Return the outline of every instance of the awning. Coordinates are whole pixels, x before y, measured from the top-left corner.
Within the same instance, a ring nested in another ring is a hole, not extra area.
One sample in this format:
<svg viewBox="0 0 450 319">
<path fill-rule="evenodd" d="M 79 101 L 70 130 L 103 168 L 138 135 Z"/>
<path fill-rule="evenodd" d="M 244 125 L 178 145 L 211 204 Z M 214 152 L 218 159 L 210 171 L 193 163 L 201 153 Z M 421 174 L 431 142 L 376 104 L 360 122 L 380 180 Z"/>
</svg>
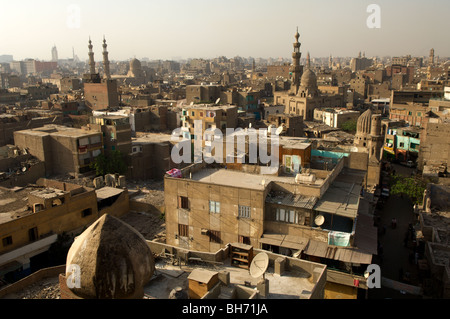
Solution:
<svg viewBox="0 0 450 319">
<path fill-rule="evenodd" d="M 308 243 L 309 239 L 297 236 L 280 234 L 263 234 L 259 241 L 261 243 L 276 246 L 288 248 L 296 250 L 303 250 Z"/>
<path fill-rule="evenodd" d="M 353 263 L 358 264 L 370 264 L 372 260 L 372 255 L 353 248 L 342 248 L 335 246 L 331 246 L 324 242 L 310 240 L 307 246 L 304 251 L 305 254 L 318 257 L 337 260 L 345 262 Z"/>
<path fill-rule="evenodd" d="M 317 201 L 317 197 L 313 196 L 307 196 L 298 194 L 296 195 L 288 193 L 283 193 L 285 194 L 281 195 L 271 197 L 270 194 L 266 197 L 266 202 L 281 205 L 299 208 L 309 209 L 313 208 Z"/>
<path fill-rule="evenodd" d="M 350 218 L 354 219 L 357 215 L 361 190 L 361 185 L 334 181 L 322 197 L 317 203 L 314 208 L 316 211 L 328 213 Z"/>
</svg>

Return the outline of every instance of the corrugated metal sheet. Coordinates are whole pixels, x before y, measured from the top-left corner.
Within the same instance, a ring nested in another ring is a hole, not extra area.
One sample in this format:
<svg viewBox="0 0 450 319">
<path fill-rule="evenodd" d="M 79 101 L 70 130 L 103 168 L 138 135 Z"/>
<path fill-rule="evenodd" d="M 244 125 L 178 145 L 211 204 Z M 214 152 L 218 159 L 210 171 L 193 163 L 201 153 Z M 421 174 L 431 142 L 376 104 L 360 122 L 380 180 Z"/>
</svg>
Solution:
<svg viewBox="0 0 450 319">
<path fill-rule="evenodd" d="M 310 240 L 304 251 L 305 254 L 313 256 L 331 259 L 338 260 L 345 262 L 364 264 L 370 264 L 372 260 L 372 255 L 353 248 L 342 248 L 335 246 L 329 246 L 327 243 Z"/>
<path fill-rule="evenodd" d="M 322 197 L 317 203 L 314 208 L 314 210 L 338 215 L 354 219 L 357 216 L 359 203 L 359 199 L 361 190 L 361 186 L 356 184 L 352 184 L 340 182 L 335 181 L 328 189 Z"/>
<path fill-rule="evenodd" d="M 282 247 L 299 250 L 303 250 L 308 243 L 309 239 L 297 236 L 280 234 L 263 234 L 259 241 L 261 243 Z"/>
<path fill-rule="evenodd" d="M 308 209 L 312 209 L 316 203 L 318 199 L 317 197 L 311 196 L 297 195 L 286 193 L 285 196 L 277 196 L 273 197 L 267 196 L 266 198 L 266 202 L 271 203 L 287 206 Z"/>
</svg>

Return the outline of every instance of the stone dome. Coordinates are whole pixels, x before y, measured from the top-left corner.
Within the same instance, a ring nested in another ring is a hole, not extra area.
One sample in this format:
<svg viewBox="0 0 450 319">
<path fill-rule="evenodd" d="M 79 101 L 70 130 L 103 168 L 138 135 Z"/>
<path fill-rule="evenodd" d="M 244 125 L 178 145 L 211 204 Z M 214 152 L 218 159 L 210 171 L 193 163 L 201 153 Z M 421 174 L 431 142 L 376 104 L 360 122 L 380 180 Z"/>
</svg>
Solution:
<svg viewBox="0 0 450 319">
<path fill-rule="evenodd" d="M 72 274 L 70 265 L 77 265 L 79 269 L 79 287 L 74 287 L 70 290 L 79 297 L 87 299 L 122 299 L 143 298 L 143 286 L 149 281 L 155 271 L 154 260 L 150 248 L 142 235 L 128 224 L 113 216 L 105 214 L 96 221 L 76 238 L 68 252 L 66 264 L 66 278 Z"/>
<path fill-rule="evenodd" d="M 141 70 L 141 64 L 139 60 L 135 58 L 133 58 L 130 62 L 130 70 L 137 71 L 137 70 Z"/>
<path fill-rule="evenodd" d="M 359 134 L 369 134 L 371 131 L 371 127 L 372 113 L 371 109 L 368 109 L 359 116 L 357 123 L 357 129 L 356 133 Z"/>
<path fill-rule="evenodd" d="M 317 86 L 317 78 L 315 74 L 312 70 L 308 68 L 302 75 L 301 78 L 301 86 L 307 88 L 316 88 Z"/>
</svg>

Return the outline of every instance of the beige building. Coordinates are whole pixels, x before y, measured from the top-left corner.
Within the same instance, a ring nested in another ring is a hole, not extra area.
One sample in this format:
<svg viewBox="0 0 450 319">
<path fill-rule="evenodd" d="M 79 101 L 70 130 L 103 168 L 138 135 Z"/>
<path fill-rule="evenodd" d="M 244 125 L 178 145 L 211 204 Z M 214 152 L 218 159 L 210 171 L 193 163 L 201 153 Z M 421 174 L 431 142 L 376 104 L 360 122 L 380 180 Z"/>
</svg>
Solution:
<svg viewBox="0 0 450 319">
<path fill-rule="evenodd" d="M 443 119 L 426 116 L 423 125 L 423 129 L 420 135 L 420 145 L 418 161 L 418 168 L 424 171 L 422 172 L 433 170 L 435 171 L 435 176 L 437 176 L 439 171 L 444 172 L 448 170 L 450 155 L 450 123 L 448 119 Z"/>
<path fill-rule="evenodd" d="M 325 124 L 331 127 L 338 128 L 342 128 L 343 123 L 354 121 L 356 122 L 360 115 L 360 112 L 358 111 L 343 109 L 326 108 L 324 109 L 314 109 L 314 120 L 323 122 Z"/>
<path fill-rule="evenodd" d="M 97 132 L 101 132 L 103 137 L 103 144 L 105 155 L 116 150 L 120 151 L 123 155 L 127 155 L 131 153 L 131 128 L 128 117 L 124 116 L 104 115 L 106 116 L 95 116 L 90 118 L 90 122 L 87 126 L 83 128 L 87 131 Z"/>
<path fill-rule="evenodd" d="M 338 265 L 342 270 L 333 272 L 333 276 L 328 277 L 326 291 L 331 295 L 344 294 L 349 298 L 356 298 L 357 290 L 354 279 L 358 280 L 360 288 L 365 289 L 364 278 L 355 274 L 372 262 L 372 255 L 376 253 L 376 230 L 371 219 L 360 205 L 360 195 L 365 173 L 344 167 L 344 159 L 328 159 L 326 165 L 323 158 L 312 162 L 298 174 L 288 173 L 281 168 L 289 163 L 280 164 L 279 174 L 265 175 L 258 174 L 258 166 L 252 165 L 233 166 L 228 164 L 226 168 L 208 166 L 204 163 L 192 165 L 182 170 L 182 178 L 165 176 L 166 243 L 181 248 L 212 252 L 223 248 L 229 243 L 236 242 L 285 255 L 322 263 Z M 288 155 L 289 143 L 283 143 L 284 152 Z M 341 272 L 346 267 L 353 270 L 353 274 Z M 300 154 L 300 161 L 302 165 L 306 158 Z"/>
<path fill-rule="evenodd" d="M 201 121 L 202 127 L 202 133 L 203 135 L 206 129 L 220 129 L 224 134 L 227 128 L 236 128 L 238 123 L 237 106 L 231 105 L 216 106 L 204 104 L 202 105 L 183 107 L 181 114 L 182 131 L 189 132 L 191 138 L 195 139 L 194 134 L 194 121 Z"/>
<path fill-rule="evenodd" d="M 32 257 L 47 251 L 52 243 L 56 242 L 58 236 L 64 233 L 76 234 L 103 215 L 108 214 L 119 217 L 129 212 L 128 193 L 126 189 L 104 187 L 96 190 L 74 184 L 45 179 L 38 179 L 35 186 L 24 187 L 18 190 L 3 189 L 1 194 L 0 217 L 0 234 L 1 239 L 0 248 L 0 279 L 9 272 L 22 269 L 22 273 L 29 270 Z"/>
<path fill-rule="evenodd" d="M 27 149 L 29 153 L 45 163 L 45 170 L 47 176 L 55 174 L 81 174 L 91 172 L 90 164 L 94 161 L 95 157 L 103 152 L 103 138 L 102 133 L 58 125 L 46 125 L 39 128 L 18 131 L 14 132 L 14 142 L 16 146 Z"/>
</svg>

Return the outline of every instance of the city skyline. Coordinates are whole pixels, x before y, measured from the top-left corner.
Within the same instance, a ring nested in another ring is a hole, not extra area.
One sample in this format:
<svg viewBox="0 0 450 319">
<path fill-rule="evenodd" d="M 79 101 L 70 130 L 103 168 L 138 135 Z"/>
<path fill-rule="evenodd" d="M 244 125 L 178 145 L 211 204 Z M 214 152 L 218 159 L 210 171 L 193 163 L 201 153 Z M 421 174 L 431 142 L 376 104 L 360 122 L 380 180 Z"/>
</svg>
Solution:
<svg viewBox="0 0 450 319">
<path fill-rule="evenodd" d="M 234 57 L 289 58 L 297 26 L 300 34 L 302 58 L 306 58 L 306 52 L 310 52 L 311 57 L 325 57 L 329 56 L 356 57 L 360 51 L 366 53 L 366 57 L 379 56 L 399 56 L 409 54 L 416 56 L 428 56 L 430 48 L 434 48 L 436 56 L 450 57 L 450 43 L 441 39 L 441 31 L 450 28 L 450 22 L 444 17 L 450 4 L 442 0 L 436 0 L 425 3 L 417 1 L 362 1 L 350 0 L 335 2 L 310 3 L 303 1 L 228 1 L 224 4 L 200 0 L 192 1 L 152 2 L 133 0 L 124 5 L 113 5 L 104 1 L 89 2 L 85 1 L 50 1 L 6 3 L 0 13 L 1 27 L 10 31 L 0 34 L 0 41 L 3 45 L 0 54 L 12 54 L 15 60 L 30 58 L 51 61 L 51 49 L 55 44 L 60 59 L 71 58 L 73 49 L 82 62 L 87 60 L 87 44 L 90 37 L 94 46 L 95 60 L 100 61 L 103 36 L 106 37 L 111 61 L 123 61 L 135 57 L 139 59 L 162 60 L 197 58 Z M 380 7 L 381 28 L 369 28 L 366 22 L 371 13 L 366 8 L 373 2 Z"/>
</svg>

